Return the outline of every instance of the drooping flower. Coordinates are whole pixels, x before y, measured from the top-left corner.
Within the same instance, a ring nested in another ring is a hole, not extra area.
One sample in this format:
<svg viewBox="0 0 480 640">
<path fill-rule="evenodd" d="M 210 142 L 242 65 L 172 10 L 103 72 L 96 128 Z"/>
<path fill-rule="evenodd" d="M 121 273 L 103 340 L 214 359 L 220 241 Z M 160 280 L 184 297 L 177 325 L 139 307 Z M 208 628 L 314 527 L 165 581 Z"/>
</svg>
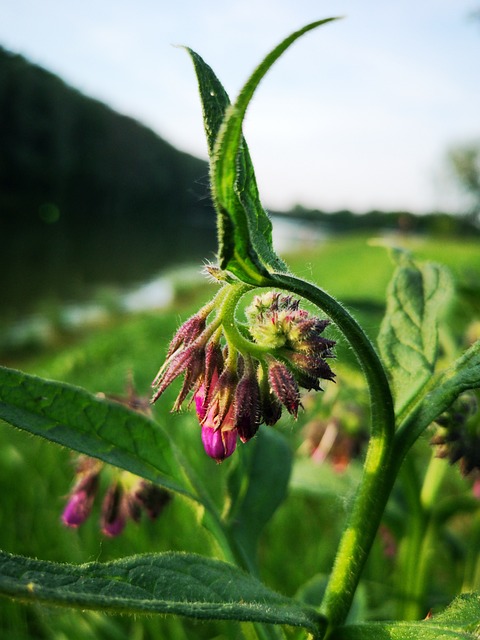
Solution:
<svg viewBox="0 0 480 640">
<path fill-rule="evenodd" d="M 77 478 L 62 515 L 62 520 L 65 525 L 72 527 L 77 527 L 82 524 L 90 515 L 98 488 L 102 463 L 94 459 L 82 456 L 79 461 L 77 467 Z"/>
<path fill-rule="evenodd" d="M 430 443 L 437 447 L 436 455 L 440 458 L 447 458 L 451 464 L 459 463 L 461 473 L 466 476 L 475 471 L 480 471 L 480 417 L 476 395 L 472 392 L 467 392 L 458 397 L 451 407 L 435 420 L 439 428 Z"/>
<path fill-rule="evenodd" d="M 216 308 L 215 300 L 185 322 L 176 333 L 167 351 L 167 358 L 153 381 L 154 393 L 152 402 L 156 401 L 176 378 L 183 374 L 183 384 L 172 409 L 178 411 L 191 391 L 201 429 L 201 437 L 206 453 L 218 462 L 230 456 L 237 446 L 237 436 L 244 443 L 254 437 L 262 423 L 272 426 L 280 419 L 283 407 L 296 418 L 300 407 L 300 388 L 321 390 L 320 380 L 334 380 L 334 374 L 326 360 L 333 357 L 335 342 L 321 335 L 330 321 L 319 318 L 300 308 L 300 301 L 288 295 L 273 291 L 255 297 L 246 310 L 247 326 L 239 326 L 231 313 L 225 321 L 228 297 L 222 289 L 221 304 Z"/>
<path fill-rule="evenodd" d="M 76 528 L 85 522 L 92 512 L 95 500 L 99 497 L 102 476 L 107 478 L 109 483 L 102 500 L 100 519 L 100 526 L 103 534 L 110 537 L 118 536 L 125 527 L 128 520 L 139 521 L 143 511 L 152 520 L 157 518 L 171 497 L 169 492 L 137 476 L 85 455 L 78 455 L 76 462 L 76 479 L 68 497 L 62 516 L 62 522 L 69 527 Z M 151 410 L 149 401 L 137 395 L 129 377 L 126 396 L 110 396 L 100 395 L 114 401 L 125 405 L 139 412 L 149 414 Z"/>
</svg>

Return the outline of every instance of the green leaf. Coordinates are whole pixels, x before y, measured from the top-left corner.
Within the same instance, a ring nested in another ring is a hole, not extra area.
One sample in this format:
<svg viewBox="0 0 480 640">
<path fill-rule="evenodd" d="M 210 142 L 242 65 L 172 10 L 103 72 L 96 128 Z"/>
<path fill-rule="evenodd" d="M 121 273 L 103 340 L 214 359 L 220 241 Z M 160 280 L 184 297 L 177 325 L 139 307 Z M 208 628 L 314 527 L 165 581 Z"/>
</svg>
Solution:
<svg viewBox="0 0 480 640">
<path fill-rule="evenodd" d="M 230 527 L 234 536 L 248 557 L 256 557 L 258 540 L 263 529 L 285 498 L 287 492 L 292 463 L 292 452 L 286 441 L 280 434 L 268 427 L 261 427 L 254 441 L 249 444 L 252 449 L 248 469 L 240 467 L 239 471 L 242 475 L 243 480 L 236 495 L 231 495 L 233 502 L 233 507 L 228 516 Z"/>
<path fill-rule="evenodd" d="M 62 383 L 46 380 L 0 366 L 0 418 L 16 427 L 127 470 L 160 485 L 198 500 L 187 488 L 170 438 L 153 420 L 120 404 L 99 398 L 82 389 Z"/>
<path fill-rule="evenodd" d="M 294 463 L 290 485 L 290 489 L 297 492 L 308 494 L 315 496 L 321 499 L 331 499 L 343 503 L 345 502 L 345 496 L 351 496 L 356 490 L 361 479 L 362 471 L 361 466 L 351 462 L 346 470 L 340 474 L 328 463 L 320 464 L 310 458 L 297 458 Z"/>
<path fill-rule="evenodd" d="M 404 254 L 394 274 L 387 293 L 387 306 L 385 318 L 382 323 L 378 339 L 379 348 L 386 367 L 391 372 L 395 395 L 395 406 L 398 415 L 418 394 L 430 380 L 434 370 L 438 353 L 438 326 L 440 316 L 450 299 L 453 291 L 449 272 L 442 266 L 429 262 L 418 265 Z"/>
<path fill-rule="evenodd" d="M 274 592 L 252 577 L 229 564 L 191 554 L 171 553 L 138 555 L 107 563 L 90 563 L 76 566 L 36 560 L 0 552 L 0 593 L 27 601 L 48 603 L 65 606 L 130 613 L 150 613 L 173 614 L 202 619 L 236 620 L 289 625 L 305 628 L 316 634 L 324 627 L 324 619 L 313 609 Z"/>
<path fill-rule="evenodd" d="M 460 394 L 468 390 L 480 388 L 480 341 L 476 341 L 451 367 L 435 375 L 430 383 L 428 392 L 422 400 L 405 419 L 398 432 L 399 444 L 405 451 L 428 426 L 455 401 Z M 400 445 L 400 439 L 407 438 L 406 442 Z"/>
<path fill-rule="evenodd" d="M 189 50 L 192 57 L 197 75 L 203 107 L 204 121 L 210 155 L 212 194 L 218 217 L 217 221 L 219 241 L 219 267 L 230 271 L 246 282 L 259 285 L 273 271 L 287 271 L 285 266 L 273 249 L 271 222 L 260 201 L 253 165 L 242 132 L 242 125 L 246 110 L 256 88 L 270 67 L 293 42 L 308 31 L 334 19 L 330 18 L 310 24 L 288 37 L 269 54 L 254 72 L 241 91 L 236 102 L 230 106 L 228 96 L 210 67 L 195 53 Z"/>
<path fill-rule="evenodd" d="M 418 622 L 391 622 L 362 624 L 342 627 L 336 630 L 331 636 L 332 640 L 468 640 L 477 640 L 480 636 L 480 595 L 475 593 L 458 596 L 445 611 L 426 620 Z"/>
<path fill-rule="evenodd" d="M 234 261 L 228 261 L 235 253 L 235 242 L 248 246 L 250 235 L 246 216 L 243 210 L 243 204 L 251 212 L 258 225 L 258 230 L 276 264 L 278 270 L 285 270 L 285 266 L 279 258 L 275 256 L 272 243 L 272 226 L 268 215 L 261 204 L 253 166 L 245 139 L 242 136 L 237 155 L 237 164 L 234 168 L 235 176 L 234 191 L 239 196 L 236 200 L 237 216 L 232 216 L 230 212 L 221 207 L 214 197 L 214 202 L 217 213 L 217 223 L 219 247 L 219 264 L 222 269 L 228 269 L 254 284 L 258 283 L 258 278 L 246 277 L 247 273 L 237 269 Z M 211 165 L 212 169 L 216 161 L 215 142 L 230 102 L 228 95 L 213 71 L 195 51 L 187 49 L 193 61 L 197 76 L 202 104 L 204 123 Z M 252 259 L 260 269 L 264 269 L 252 251 Z"/>
</svg>

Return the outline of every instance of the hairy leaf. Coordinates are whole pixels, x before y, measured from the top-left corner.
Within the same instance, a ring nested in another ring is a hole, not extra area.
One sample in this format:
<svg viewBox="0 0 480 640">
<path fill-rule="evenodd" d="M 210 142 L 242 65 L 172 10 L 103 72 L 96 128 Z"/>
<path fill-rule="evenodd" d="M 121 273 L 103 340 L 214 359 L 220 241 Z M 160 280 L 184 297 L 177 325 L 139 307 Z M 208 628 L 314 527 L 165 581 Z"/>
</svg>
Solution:
<svg viewBox="0 0 480 640">
<path fill-rule="evenodd" d="M 0 418 L 16 427 L 130 471 L 167 488 L 194 497 L 187 488 L 170 439 L 156 422 L 117 403 L 99 398 L 82 389 L 62 383 L 46 380 L 0 366 Z"/>
<path fill-rule="evenodd" d="M 438 325 L 440 315 L 452 295 L 452 285 L 448 271 L 442 266 L 429 262 L 418 265 L 406 256 L 402 256 L 401 261 L 394 274 L 388 290 L 386 314 L 381 326 L 378 341 L 381 354 L 386 366 L 391 372 L 395 394 L 395 406 L 398 414 L 414 398 L 430 379 L 433 373 L 438 353 Z"/>
<path fill-rule="evenodd" d="M 248 555 L 254 557 L 256 553 L 258 540 L 263 529 L 285 498 L 292 465 L 292 452 L 284 438 L 277 432 L 267 427 L 261 427 L 254 442 L 249 445 L 253 447 L 248 469 L 240 469 L 244 479 L 239 494 L 233 497 L 233 508 L 229 514 L 230 526 L 235 537 Z"/>
<path fill-rule="evenodd" d="M 27 601 L 52 603 L 58 605 L 132 613 L 151 613 L 174 614 L 201 619 L 216 619 L 250 621 L 298 626 L 317 633 L 324 625 L 324 619 L 313 609 L 274 592 L 252 577 L 229 564 L 192 554 L 172 553 L 134 556 L 107 563 L 90 563 L 82 565 L 68 565 L 31 559 L 0 552 L 0 593 Z"/>
<path fill-rule="evenodd" d="M 264 277 L 273 271 L 286 271 L 285 265 L 273 250 L 271 222 L 260 201 L 253 165 L 242 132 L 242 125 L 246 110 L 256 88 L 270 67 L 293 42 L 309 30 L 333 20 L 333 18 L 313 23 L 291 35 L 270 53 L 254 72 L 240 93 L 236 102 L 230 106 L 227 94 L 211 69 L 196 53 L 190 51 L 198 78 L 211 164 L 212 194 L 218 217 L 219 251 L 220 268 L 229 270 L 243 280 L 253 284 L 261 284 Z"/>
<path fill-rule="evenodd" d="M 372 623 L 347 626 L 337 629 L 332 636 L 332 640 L 478 640 L 480 633 L 480 595 L 476 593 L 462 595 L 456 598 L 448 608 L 442 613 L 420 622 L 396 622 Z"/>
</svg>

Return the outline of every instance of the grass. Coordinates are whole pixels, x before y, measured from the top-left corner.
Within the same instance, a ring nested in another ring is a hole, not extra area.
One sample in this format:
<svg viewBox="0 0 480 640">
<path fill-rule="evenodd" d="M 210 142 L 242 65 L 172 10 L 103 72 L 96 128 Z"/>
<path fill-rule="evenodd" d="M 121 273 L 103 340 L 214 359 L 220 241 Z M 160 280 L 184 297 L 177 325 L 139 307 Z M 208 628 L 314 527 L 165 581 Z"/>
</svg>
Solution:
<svg viewBox="0 0 480 640">
<path fill-rule="evenodd" d="M 175 497 L 157 522 L 129 526 L 121 537 L 112 540 L 101 538 L 95 516 L 77 531 L 65 530 L 58 520 L 72 479 L 71 455 L 67 451 L 1 424 L 0 429 L 0 486 L 2 493 L 0 516 L 0 546 L 5 550 L 45 559 L 78 563 L 93 560 L 105 560 L 135 553 L 175 549 L 212 554 L 212 541 L 208 533 L 198 526 L 198 515 L 186 501 Z M 94 392 L 123 393 L 128 371 L 132 371 L 139 394 L 149 395 L 150 384 L 162 360 L 167 344 L 177 325 L 213 294 L 213 284 L 183 291 L 174 308 L 130 316 L 120 316 L 105 326 L 62 340 L 49 351 L 10 357 L 4 363 L 44 377 L 62 380 L 84 387 Z M 351 472 L 354 487 L 355 471 L 354 465 L 341 480 L 324 467 L 322 482 L 331 487 L 320 496 L 309 492 L 305 487 L 293 490 L 266 530 L 261 547 L 263 577 L 271 587 L 293 595 L 312 575 L 313 567 L 322 574 L 328 572 L 348 504 L 342 492 Z M 371 244 L 369 237 L 334 237 L 319 247 L 286 258 L 293 272 L 322 286 L 349 306 L 374 340 L 383 312 L 386 287 L 394 268 L 388 250 Z M 240 638 L 238 625 L 225 623 L 197 623 L 169 618 L 129 619 L 86 612 L 80 613 L 3 602 L 0 611 L 0 629 L 5 637 L 83 640 L 87 638 L 143 639 L 152 638 Z M 472 293 L 480 279 L 480 253 L 478 243 L 461 240 L 442 240 L 401 238 L 396 240 L 420 257 L 443 262 L 451 268 L 460 290 Z M 156 409 L 158 419 L 176 431 L 176 436 L 187 447 L 199 471 L 207 476 L 214 487 L 223 483 L 230 462 L 215 467 L 202 453 L 196 421 L 188 412 L 172 417 L 169 412 L 175 392 L 169 390 Z M 295 426 L 285 419 L 279 427 L 295 448 L 300 447 L 302 430 L 307 421 L 324 410 L 329 401 L 327 395 L 310 404 Z M 454 310 L 455 330 L 458 337 L 478 312 L 475 294 L 460 299 Z M 344 376 L 354 376 L 361 398 L 362 384 L 347 367 L 354 367 L 346 349 L 340 349 L 338 358 L 339 390 Z M 379 550 L 373 556 L 367 577 L 388 580 L 388 567 Z M 379 608 L 384 592 L 381 588 L 377 604 Z"/>
</svg>

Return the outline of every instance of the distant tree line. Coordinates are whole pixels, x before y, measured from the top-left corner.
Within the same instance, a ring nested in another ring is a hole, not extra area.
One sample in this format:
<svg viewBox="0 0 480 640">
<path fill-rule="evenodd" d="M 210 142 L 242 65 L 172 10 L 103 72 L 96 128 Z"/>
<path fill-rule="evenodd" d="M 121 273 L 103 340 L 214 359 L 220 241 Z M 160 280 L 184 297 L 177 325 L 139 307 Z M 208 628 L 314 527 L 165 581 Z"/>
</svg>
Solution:
<svg viewBox="0 0 480 640">
<path fill-rule="evenodd" d="M 406 211 L 384 211 L 374 210 L 360 214 L 349 210 L 343 210 L 328 212 L 317 209 L 309 209 L 298 205 L 287 212 L 276 212 L 276 215 L 286 215 L 291 218 L 295 218 L 317 223 L 324 229 L 333 233 L 365 232 L 383 230 L 392 230 L 407 233 L 427 234 L 437 236 L 480 236 L 480 228 L 474 219 L 469 215 L 454 215 L 443 212 L 435 212 L 423 214 L 416 214 Z"/>
</svg>

